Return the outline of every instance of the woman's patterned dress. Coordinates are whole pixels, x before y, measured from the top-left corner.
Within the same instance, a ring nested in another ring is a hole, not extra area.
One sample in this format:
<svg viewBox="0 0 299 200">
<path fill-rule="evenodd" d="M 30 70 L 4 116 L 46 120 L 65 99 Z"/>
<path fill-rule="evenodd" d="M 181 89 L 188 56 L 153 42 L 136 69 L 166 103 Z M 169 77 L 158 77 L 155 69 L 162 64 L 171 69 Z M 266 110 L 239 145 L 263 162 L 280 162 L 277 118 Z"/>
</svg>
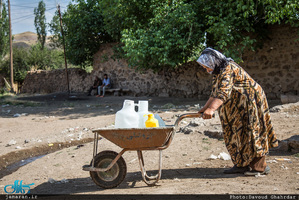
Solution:
<svg viewBox="0 0 299 200">
<path fill-rule="evenodd" d="M 221 99 L 224 103 L 219 109 L 219 114 L 223 130 L 225 143 L 234 164 L 240 167 L 248 166 L 255 157 L 261 157 L 268 154 L 269 148 L 278 146 L 278 142 L 271 122 L 268 104 L 265 94 L 261 86 L 250 77 L 246 71 L 237 64 L 231 61 L 229 64 L 220 74 L 213 77 L 213 85 L 211 97 Z"/>
</svg>

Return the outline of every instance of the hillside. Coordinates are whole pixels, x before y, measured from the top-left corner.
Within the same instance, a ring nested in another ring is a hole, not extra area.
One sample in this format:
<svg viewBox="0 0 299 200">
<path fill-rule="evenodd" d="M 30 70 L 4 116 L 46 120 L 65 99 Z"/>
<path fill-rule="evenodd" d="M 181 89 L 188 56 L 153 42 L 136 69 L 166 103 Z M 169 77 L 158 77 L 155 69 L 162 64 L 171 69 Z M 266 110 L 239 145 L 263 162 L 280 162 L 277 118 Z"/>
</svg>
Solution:
<svg viewBox="0 0 299 200">
<path fill-rule="evenodd" d="M 13 46 L 18 47 L 29 47 L 37 42 L 37 34 L 32 32 L 25 32 L 23 33 L 15 34 L 13 40 Z M 49 40 L 51 36 L 47 36 L 46 44 L 49 44 Z"/>
</svg>

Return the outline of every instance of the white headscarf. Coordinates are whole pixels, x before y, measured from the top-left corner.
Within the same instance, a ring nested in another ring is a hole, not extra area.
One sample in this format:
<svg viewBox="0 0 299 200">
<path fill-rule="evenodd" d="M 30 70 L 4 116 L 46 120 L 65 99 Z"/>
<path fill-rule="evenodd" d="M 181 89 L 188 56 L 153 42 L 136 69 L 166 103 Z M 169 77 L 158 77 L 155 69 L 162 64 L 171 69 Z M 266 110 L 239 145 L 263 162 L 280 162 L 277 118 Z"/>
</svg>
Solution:
<svg viewBox="0 0 299 200">
<path fill-rule="evenodd" d="M 206 48 L 202 53 L 200 57 L 199 57 L 197 61 L 198 63 L 207 67 L 213 70 L 214 71 L 208 72 L 211 74 L 215 72 L 219 73 L 218 71 L 223 68 L 225 68 L 228 64 L 229 61 L 234 61 L 230 58 L 226 58 L 223 54 L 218 51 L 211 48 Z"/>
</svg>

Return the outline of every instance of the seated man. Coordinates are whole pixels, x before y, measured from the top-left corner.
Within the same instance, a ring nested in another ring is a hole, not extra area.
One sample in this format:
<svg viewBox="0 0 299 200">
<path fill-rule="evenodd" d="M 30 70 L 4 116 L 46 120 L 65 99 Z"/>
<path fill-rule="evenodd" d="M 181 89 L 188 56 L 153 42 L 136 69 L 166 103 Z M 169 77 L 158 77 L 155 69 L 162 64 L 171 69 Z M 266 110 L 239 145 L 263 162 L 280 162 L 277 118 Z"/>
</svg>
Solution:
<svg viewBox="0 0 299 200">
<path fill-rule="evenodd" d="M 97 77 L 99 76 L 96 76 L 94 81 L 93 86 L 92 85 L 88 91 L 88 96 L 91 96 L 91 91 L 95 89 L 96 91 L 98 87 L 101 83 L 101 80 Z"/>
<path fill-rule="evenodd" d="M 98 93 L 97 97 L 104 97 L 105 93 L 105 89 L 107 88 L 107 89 L 111 87 L 110 78 L 109 79 L 107 74 L 104 74 L 104 79 L 101 86 L 98 86 Z M 103 92 L 102 96 L 101 94 L 101 88 Z"/>
</svg>

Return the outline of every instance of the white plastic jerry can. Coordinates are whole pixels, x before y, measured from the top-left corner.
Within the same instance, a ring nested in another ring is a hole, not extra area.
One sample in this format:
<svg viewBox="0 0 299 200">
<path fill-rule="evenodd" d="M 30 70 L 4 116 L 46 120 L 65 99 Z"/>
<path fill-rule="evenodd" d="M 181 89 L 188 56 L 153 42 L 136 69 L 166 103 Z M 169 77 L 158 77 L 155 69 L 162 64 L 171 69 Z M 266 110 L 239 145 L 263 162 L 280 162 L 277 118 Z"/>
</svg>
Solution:
<svg viewBox="0 0 299 200">
<path fill-rule="evenodd" d="M 123 108 L 116 113 L 115 122 L 115 128 L 138 128 L 139 124 L 139 116 L 135 110 L 135 106 L 134 101 L 130 100 L 125 100 L 123 104 Z"/>
</svg>

